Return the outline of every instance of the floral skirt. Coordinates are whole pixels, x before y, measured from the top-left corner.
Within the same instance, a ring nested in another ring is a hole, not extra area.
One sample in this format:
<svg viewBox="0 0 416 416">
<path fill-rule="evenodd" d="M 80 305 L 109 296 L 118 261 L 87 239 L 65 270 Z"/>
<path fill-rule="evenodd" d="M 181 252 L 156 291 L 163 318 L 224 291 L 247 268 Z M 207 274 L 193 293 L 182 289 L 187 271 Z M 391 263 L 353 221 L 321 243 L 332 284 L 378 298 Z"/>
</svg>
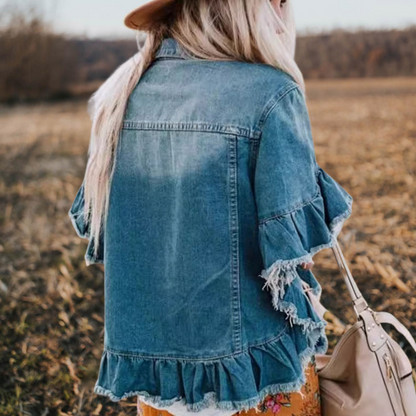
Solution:
<svg viewBox="0 0 416 416">
<path fill-rule="evenodd" d="M 249 410 L 243 410 L 235 413 L 234 416 L 321 416 L 321 407 L 318 374 L 317 375 L 315 358 L 313 357 L 309 365 L 306 370 L 306 381 L 300 393 L 284 393 L 269 395 L 260 403 L 256 407 Z M 144 416 L 173 416 L 168 411 L 156 409 L 138 399 L 137 404 L 138 414 Z"/>
</svg>

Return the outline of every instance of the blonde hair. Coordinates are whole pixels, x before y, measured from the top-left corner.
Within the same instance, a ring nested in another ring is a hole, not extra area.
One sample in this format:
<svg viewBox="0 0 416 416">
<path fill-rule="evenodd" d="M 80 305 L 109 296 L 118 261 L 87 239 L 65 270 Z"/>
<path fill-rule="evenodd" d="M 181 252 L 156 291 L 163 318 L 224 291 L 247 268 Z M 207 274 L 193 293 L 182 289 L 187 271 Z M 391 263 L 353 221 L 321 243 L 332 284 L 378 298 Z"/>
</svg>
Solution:
<svg viewBox="0 0 416 416">
<path fill-rule="evenodd" d="M 294 60 L 296 37 L 291 0 L 282 4 L 281 13 L 277 13 L 269 0 L 179 0 L 167 21 L 155 22 L 154 26 L 147 34 L 143 47 L 131 58 L 117 69 L 89 100 L 89 110 L 93 123 L 84 186 L 85 205 L 84 210 L 84 220 L 90 223 L 90 237 L 94 239 L 95 245 L 94 257 L 98 254 L 99 236 L 103 231 L 108 209 L 110 184 L 115 164 L 115 154 L 128 99 L 143 74 L 153 60 L 163 38 L 172 36 L 182 46 L 193 54 L 195 59 L 224 60 L 235 60 L 267 64 L 285 71 L 305 90 L 302 74 Z"/>
</svg>

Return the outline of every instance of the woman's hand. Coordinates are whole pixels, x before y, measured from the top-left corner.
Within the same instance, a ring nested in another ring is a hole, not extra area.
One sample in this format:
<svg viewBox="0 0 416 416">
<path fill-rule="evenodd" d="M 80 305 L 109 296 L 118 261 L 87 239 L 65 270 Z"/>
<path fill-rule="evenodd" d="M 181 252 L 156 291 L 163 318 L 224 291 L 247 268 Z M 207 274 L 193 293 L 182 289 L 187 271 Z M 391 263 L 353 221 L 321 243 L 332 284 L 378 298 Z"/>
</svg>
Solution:
<svg viewBox="0 0 416 416">
<path fill-rule="evenodd" d="M 313 261 L 311 262 L 305 263 L 307 262 L 301 263 L 301 267 L 306 270 L 310 270 L 313 267 L 314 263 Z"/>
</svg>

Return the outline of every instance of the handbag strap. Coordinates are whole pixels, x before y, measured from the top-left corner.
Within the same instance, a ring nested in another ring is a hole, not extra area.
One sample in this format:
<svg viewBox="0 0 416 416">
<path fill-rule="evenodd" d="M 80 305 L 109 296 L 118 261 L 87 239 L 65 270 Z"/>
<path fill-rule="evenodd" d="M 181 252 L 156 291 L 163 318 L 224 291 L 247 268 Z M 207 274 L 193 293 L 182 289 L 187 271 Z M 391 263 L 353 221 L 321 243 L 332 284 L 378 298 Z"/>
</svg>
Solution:
<svg viewBox="0 0 416 416">
<path fill-rule="evenodd" d="M 394 326 L 395 329 L 401 334 L 402 334 L 414 350 L 416 353 L 416 343 L 411 334 L 409 330 L 391 314 L 386 312 L 378 312 L 376 313 L 377 317 L 377 320 L 381 323 L 386 323 Z"/>
<path fill-rule="evenodd" d="M 355 313 L 358 318 L 361 312 L 368 308 L 368 304 L 361 293 L 351 273 L 336 237 L 335 238 L 335 243 L 332 248 L 339 268 L 347 286 L 348 291 L 351 297 Z"/>
<path fill-rule="evenodd" d="M 336 238 L 335 243 L 332 248 L 339 267 L 345 281 L 353 303 L 354 309 L 358 317 L 360 317 L 360 313 L 367 309 L 368 305 L 360 291 L 349 269 L 344 256 Z M 374 313 L 370 308 L 370 312 L 376 315 L 375 318 L 378 323 L 387 323 L 393 325 L 397 331 L 403 335 L 416 353 L 416 343 L 408 329 L 402 324 L 392 315 L 386 312 L 378 312 Z"/>
</svg>

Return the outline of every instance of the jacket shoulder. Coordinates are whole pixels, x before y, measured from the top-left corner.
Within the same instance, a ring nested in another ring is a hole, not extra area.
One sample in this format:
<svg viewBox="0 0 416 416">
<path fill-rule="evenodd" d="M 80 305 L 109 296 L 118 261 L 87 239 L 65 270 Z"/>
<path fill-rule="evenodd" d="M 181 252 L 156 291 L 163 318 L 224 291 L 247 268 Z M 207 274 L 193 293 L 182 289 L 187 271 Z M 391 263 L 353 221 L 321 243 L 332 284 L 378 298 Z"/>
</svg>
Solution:
<svg viewBox="0 0 416 416">
<path fill-rule="evenodd" d="M 228 66 L 228 70 L 235 74 L 229 78 L 241 84 L 241 83 L 252 92 L 255 91 L 266 98 L 271 97 L 277 93 L 282 89 L 293 87 L 298 85 L 292 76 L 283 70 L 266 64 L 259 63 L 237 62 Z"/>
<path fill-rule="evenodd" d="M 218 70 L 218 82 L 210 85 L 214 85 L 215 93 L 211 90 L 212 93 L 218 96 L 224 97 L 224 101 L 231 105 L 235 108 L 239 108 L 241 116 L 248 119 L 250 114 L 256 118 L 252 120 L 256 124 L 255 120 L 260 123 L 264 116 L 274 105 L 282 97 L 288 92 L 299 87 L 293 77 L 281 69 L 266 64 L 235 61 L 223 62 L 217 66 Z"/>
<path fill-rule="evenodd" d="M 227 61 L 180 59 L 174 60 L 157 60 L 145 73 L 131 95 L 126 113 L 126 120 L 133 121 L 144 120 L 148 121 L 163 120 L 170 123 L 175 123 L 184 121 L 209 124 L 215 126 L 238 127 L 259 134 L 259 128 L 265 115 L 281 94 L 297 86 L 295 80 L 288 74 L 282 70 L 266 64 L 231 60 Z"/>
<path fill-rule="evenodd" d="M 238 62 L 236 67 L 231 67 L 230 69 L 237 72 L 239 76 L 243 76 L 243 78 L 251 88 L 255 88 L 258 92 L 262 92 L 266 95 L 272 95 L 283 87 L 289 87 L 298 85 L 292 76 L 283 70 L 267 64 L 258 63 Z"/>
<path fill-rule="evenodd" d="M 259 122 L 260 126 L 264 121 L 268 114 L 285 95 L 296 89 L 301 92 L 299 85 L 291 75 L 280 69 L 264 64 L 256 64 L 254 69 L 251 74 L 250 85 L 252 93 L 260 94 L 261 100 L 259 104 L 260 117 Z"/>
</svg>

